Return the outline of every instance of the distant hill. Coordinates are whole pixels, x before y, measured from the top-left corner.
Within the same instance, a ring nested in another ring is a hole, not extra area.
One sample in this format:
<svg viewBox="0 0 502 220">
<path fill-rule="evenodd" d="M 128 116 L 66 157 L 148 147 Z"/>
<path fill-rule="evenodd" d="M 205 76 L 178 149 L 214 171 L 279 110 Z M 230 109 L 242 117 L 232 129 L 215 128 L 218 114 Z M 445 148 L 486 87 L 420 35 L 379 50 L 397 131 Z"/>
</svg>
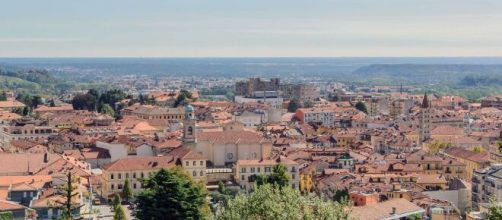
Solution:
<svg viewBox="0 0 502 220">
<path fill-rule="evenodd" d="M 54 85 L 59 81 L 56 79 L 44 69 L 24 69 L 16 67 L 6 66 L 0 66 L 0 87 L 3 89 L 9 89 L 18 91 L 31 92 L 48 92 L 52 90 Z"/>
<path fill-rule="evenodd" d="M 361 67 L 353 72 L 354 76 L 359 77 L 364 77 L 384 79 L 394 81 L 401 81 L 417 83 L 439 83 L 443 82 L 454 83 L 461 83 L 467 77 L 471 77 L 463 84 L 467 86 L 474 85 L 471 80 L 480 77 L 484 79 L 491 78 L 495 79 L 502 78 L 502 65 L 485 65 L 463 64 L 374 64 Z"/>
</svg>

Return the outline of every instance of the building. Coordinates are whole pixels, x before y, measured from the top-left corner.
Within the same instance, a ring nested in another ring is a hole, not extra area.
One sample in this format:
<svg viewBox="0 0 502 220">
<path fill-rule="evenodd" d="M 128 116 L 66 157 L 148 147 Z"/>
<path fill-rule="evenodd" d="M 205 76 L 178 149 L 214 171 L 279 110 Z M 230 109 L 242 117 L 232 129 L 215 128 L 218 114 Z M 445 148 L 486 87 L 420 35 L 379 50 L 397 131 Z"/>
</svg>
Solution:
<svg viewBox="0 0 502 220">
<path fill-rule="evenodd" d="M 292 100 L 294 99 L 300 101 L 301 103 L 306 102 L 312 102 L 320 97 L 320 92 L 319 87 L 313 84 L 286 84 L 281 86 L 282 95 L 285 99 Z"/>
<path fill-rule="evenodd" d="M 481 99 L 481 107 L 483 108 L 492 107 L 502 109 L 502 95 L 494 95 L 496 96 L 491 96 Z"/>
<path fill-rule="evenodd" d="M 428 99 L 427 94 L 425 94 L 421 105 L 419 116 L 419 145 L 421 146 L 423 143 L 431 138 L 431 126 L 432 122 L 431 121 L 431 117 L 432 111 L 430 102 Z"/>
<path fill-rule="evenodd" d="M 173 156 L 176 160 L 176 164 L 181 167 L 196 181 L 207 182 L 206 171 L 206 158 L 201 154 L 190 149 L 186 147 L 180 147 L 169 152 L 169 155 Z"/>
<path fill-rule="evenodd" d="M 444 154 L 451 157 L 464 164 L 465 164 L 465 173 L 466 171 L 465 179 L 468 180 L 472 179 L 474 171 L 477 170 L 482 169 L 490 165 L 490 159 L 489 161 L 490 156 L 488 152 L 479 153 L 468 150 L 458 147 L 452 147 L 444 150 Z"/>
<path fill-rule="evenodd" d="M 289 185 L 293 188 L 298 189 L 299 187 L 300 176 L 299 175 L 299 164 L 292 160 L 288 159 L 284 157 L 280 157 L 276 159 L 264 159 L 242 160 L 238 160 L 235 165 L 235 175 L 234 180 L 244 189 L 248 189 L 252 188 L 258 175 L 263 175 L 267 176 L 273 173 L 273 169 L 275 165 L 282 164 L 287 168 L 290 179 Z"/>
<path fill-rule="evenodd" d="M 307 124 L 312 123 L 317 124 L 321 124 L 325 126 L 334 126 L 335 118 L 335 112 L 333 109 L 329 108 L 319 108 L 313 107 L 315 108 L 299 108 L 295 113 L 295 117 L 303 124 Z"/>
<path fill-rule="evenodd" d="M 53 126 L 47 125 L 43 123 L 33 122 L 23 122 L 21 123 L 13 123 L 10 125 L 4 126 L 0 131 L 0 145 L 5 149 L 10 147 L 10 142 L 14 140 L 33 140 L 37 141 L 49 139 L 47 138 L 51 136 L 57 135 L 57 130 Z"/>
<path fill-rule="evenodd" d="M 12 111 L 26 107 L 25 106 L 25 104 L 16 100 L 12 99 L 13 100 L 0 101 L 0 109 L 8 111 Z"/>
<path fill-rule="evenodd" d="M 176 166 L 176 159 L 172 156 L 154 156 L 148 157 L 136 156 L 134 157 L 129 157 L 120 159 L 105 165 L 102 168 L 103 173 L 102 174 L 103 181 L 101 191 L 102 189 L 101 196 L 107 198 L 117 193 L 121 193 L 123 189 L 126 180 L 129 180 L 133 194 L 136 194 L 143 190 L 143 185 L 140 178 L 146 178 L 153 173 L 158 171 L 161 169 L 168 169 Z"/>
<path fill-rule="evenodd" d="M 70 104 L 63 104 L 59 106 L 47 106 L 43 105 L 39 106 L 35 109 L 32 111 L 37 115 L 41 115 L 47 113 L 52 113 L 56 114 L 69 113 L 73 112 L 73 106 Z"/>
<path fill-rule="evenodd" d="M 251 94 L 253 95 L 249 97 L 243 96 L 235 96 L 234 100 L 236 104 L 237 103 L 265 103 L 275 108 L 280 109 L 281 109 L 284 101 L 282 97 L 280 96 L 280 92 L 278 91 L 256 91 Z"/>
<path fill-rule="evenodd" d="M 232 122 L 225 125 L 222 131 L 216 131 L 198 132 L 195 129 L 193 134 L 196 135 L 195 151 L 200 153 L 211 162 L 209 167 L 229 167 L 239 160 L 256 160 L 268 158 L 270 157 L 272 149 L 272 141 L 261 134 L 253 131 L 247 130 L 239 122 Z"/>
<path fill-rule="evenodd" d="M 136 104 L 121 110 L 121 114 L 124 116 L 132 115 L 142 119 L 159 119 L 168 120 L 172 119 L 181 120 L 184 118 L 184 109 L 180 107 L 181 108 L 172 108 L 155 106 L 149 105 L 144 105 Z"/>
<path fill-rule="evenodd" d="M 249 97 L 253 96 L 254 92 L 257 91 L 279 91 L 280 89 L 280 79 L 278 78 L 273 78 L 269 80 L 271 81 L 264 81 L 259 78 L 249 78 L 248 81 L 241 81 L 236 83 L 235 86 L 236 96 L 240 96 Z"/>
<path fill-rule="evenodd" d="M 376 220 L 393 220 L 406 219 L 409 217 L 424 216 L 426 211 L 422 208 L 407 200 L 403 198 L 399 198 L 397 199 L 393 199 L 386 201 L 370 205 L 362 206 L 357 206 L 352 208 L 351 216 L 353 219 Z"/>
<path fill-rule="evenodd" d="M 494 164 L 492 166 L 477 170 L 474 171 L 472 179 L 472 205 L 473 209 L 478 210 L 480 203 L 489 203 L 490 197 L 493 196 L 497 202 L 502 202 L 502 164 Z"/>
<path fill-rule="evenodd" d="M 377 204 L 379 200 L 379 194 L 375 192 L 370 193 L 360 192 L 350 192 L 349 195 L 349 199 L 353 202 L 354 206 L 361 206 Z"/>
</svg>

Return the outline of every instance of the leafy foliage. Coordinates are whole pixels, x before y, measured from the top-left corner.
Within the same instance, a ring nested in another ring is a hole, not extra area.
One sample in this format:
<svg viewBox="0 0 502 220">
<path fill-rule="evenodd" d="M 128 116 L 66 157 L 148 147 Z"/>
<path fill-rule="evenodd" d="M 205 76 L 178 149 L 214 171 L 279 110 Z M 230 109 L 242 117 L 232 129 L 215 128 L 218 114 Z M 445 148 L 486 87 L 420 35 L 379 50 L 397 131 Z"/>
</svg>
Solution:
<svg viewBox="0 0 502 220">
<path fill-rule="evenodd" d="M 113 218 L 113 220 L 127 220 L 127 219 L 123 206 L 119 205 L 114 211 L 115 211 Z"/>
<path fill-rule="evenodd" d="M 96 107 L 96 97 L 88 93 L 86 94 L 79 94 L 74 97 L 71 102 L 75 110 L 83 110 L 94 111 Z"/>
<path fill-rule="evenodd" d="M 496 200 L 494 197 L 490 197 L 489 204 L 488 213 L 486 217 L 487 220 L 498 220 L 502 219 L 502 208 L 499 206 L 498 205 Z"/>
<path fill-rule="evenodd" d="M 450 143 L 446 143 L 437 141 L 435 141 L 428 145 L 429 152 L 434 153 L 436 153 L 443 149 L 445 149 L 452 146 Z"/>
<path fill-rule="evenodd" d="M 100 113 L 109 115 L 113 117 L 115 114 L 115 112 L 113 108 L 108 104 L 101 104 L 100 111 Z"/>
<path fill-rule="evenodd" d="M 10 211 L 2 211 L 4 212 L 0 212 L 0 220 L 13 220 L 14 218 L 14 216 L 12 212 Z"/>
<path fill-rule="evenodd" d="M 168 170 L 162 169 L 154 174 L 148 179 L 144 181 L 145 190 L 136 196 L 137 211 L 135 216 L 139 219 L 157 220 L 164 219 L 201 219 L 205 217 L 209 211 L 206 199 L 206 193 L 204 187 L 196 183 L 180 168 L 176 168 Z"/>
<path fill-rule="evenodd" d="M 221 210 L 216 213 L 216 219 L 226 220 L 241 219 L 278 219 L 276 220 L 289 219 L 347 219 L 350 212 L 350 208 L 345 201 L 343 203 L 331 202 L 324 202 L 321 198 L 313 196 L 301 196 L 299 191 L 290 187 L 279 188 L 269 184 L 266 184 L 256 189 L 248 195 L 241 194 L 230 200 L 227 203 Z"/>
<path fill-rule="evenodd" d="M 484 148 L 481 146 L 474 146 L 473 151 L 474 152 L 479 153 L 483 153 L 484 152 Z"/>
<path fill-rule="evenodd" d="M 119 194 L 115 194 L 112 202 L 111 205 L 113 209 L 113 210 L 117 210 L 121 205 L 122 204 L 122 200 Z"/>
<path fill-rule="evenodd" d="M 297 101 L 299 100 L 293 99 L 289 102 L 288 107 L 288 112 L 296 112 L 296 111 L 300 106 L 299 102 Z"/>
<path fill-rule="evenodd" d="M 360 111 L 365 113 L 368 114 L 368 110 L 367 109 L 366 104 L 360 101 L 356 103 L 355 108 Z"/>
<path fill-rule="evenodd" d="M 133 195 L 132 192 L 132 190 L 130 182 L 128 179 L 126 179 L 123 187 L 122 194 L 123 197 L 125 201 L 129 202 Z"/>
</svg>

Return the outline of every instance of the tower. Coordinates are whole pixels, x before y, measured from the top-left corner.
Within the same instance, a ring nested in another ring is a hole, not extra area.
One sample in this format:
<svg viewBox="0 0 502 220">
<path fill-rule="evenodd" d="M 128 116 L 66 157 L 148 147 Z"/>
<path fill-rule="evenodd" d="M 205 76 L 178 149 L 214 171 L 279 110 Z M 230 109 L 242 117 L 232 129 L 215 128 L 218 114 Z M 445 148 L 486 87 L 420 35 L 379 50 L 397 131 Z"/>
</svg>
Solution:
<svg viewBox="0 0 502 220">
<path fill-rule="evenodd" d="M 195 148 L 196 140 L 196 121 L 195 114 L 193 106 L 189 105 L 186 105 L 184 111 L 185 109 L 185 116 L 183 124 L 184 129 L 183 138 L 183 144 L 188 147 L 192 149 Z"/>
<path fill-rule="evenodd" d="M 420 129 L 419 134 L 419 144 L 420 146 L 424 143 L 423 142 L 431 138 L 431 116 L 432 112 L 430 100 L 429 102 L 428 98 L 427 93 L 425 93 L 424 96 L 421 106 L 419 116 L 419 125 Z"/>
</svg>

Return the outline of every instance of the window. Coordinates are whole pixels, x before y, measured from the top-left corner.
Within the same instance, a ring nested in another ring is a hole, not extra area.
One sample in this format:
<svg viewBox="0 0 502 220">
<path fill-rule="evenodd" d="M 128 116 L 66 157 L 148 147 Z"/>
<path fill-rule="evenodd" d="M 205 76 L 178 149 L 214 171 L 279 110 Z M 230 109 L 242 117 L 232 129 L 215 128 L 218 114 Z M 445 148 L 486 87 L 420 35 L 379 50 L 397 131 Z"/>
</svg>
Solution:
<svg viewBox="0 0 502 220">
<path fill-rule="evenodd" d="M 114 188 L 114 184 L 111 184 L 111 190 L 114 190 L 115 186 Z"/>
<path fill-rule="evenodd" d="M 241 180 L 244 181 L 245 180 L 245 176 L 243 175 L 241 175 Z"/>
<path fill-rule="evenodd" d="M 200 166 L 203 166 L 204 165 L 204 161 L 200 161 Z"/>
<path fill-rule="evenodd" d="M 136 179 L 136 173 L 133 173 L 133 178 Z"/>
<path fill-rule="evenodd" d="M 255 168 L 253 166 L 251 169 L 251 173 L 255 173 Z"/>
<path fill-rule="evenodd" d="M 23 192 L 23 198 L 26 198 L 27 196 L 27 192 Z"/>
<path fill-rule="evenodd" d="M 118 174 L 118 179 L 121 179 L 121 173 Z"/>
<path fill-rule="evenodd" d="M 142 171 L 141 176 L 141 178 L 144 178 L 144 173 Z"/>
<path fill-rule="evenodd" d="M 196 171 L 193 171 L 193 175 L 194 177 L 197 176 L 197 175 Z"/>
<path fill-rule="evenodd" d="M 135 182 L 133 185 L 134 190 L 135 189 L 137 188 L 137 184 Z"/>
<path fill-rule="evenodd" d="M 189 136 L 193 135 L 193 129 L 190 125 L 187 130 L 187 135 L 191 135 Z"/>
<path fill-rule="evenodd" d="M 295 179 L 295 174 L 292 174 L 292 179 Z"/>
<path fill-rule="evenodd" d="M 241 168 L 241 173 L 246 173 L 246 168 Z"/>
<path fill-rule="evenodd" d="M 200 176 L 203 176 L 204 175 L 202 170 L 201 172 L 200 170 Z"/>
<path fill-rule="evenodd" d="M 122 184 L 118 184 L 117 187 L 118 189 L 122 189 Z"/>
<path fill-rule="evenodd" d="M 231 153 L 227 153 L 227 159 L 231 160 L 232 158 L 233 160 L 233 154 Z"/>
<path fill-rule="evenodd" d="M 271 172 L 271 167 L 265 167 L 265 171 L 266 173 Z"/>
<path fill-rule="evenodd" d="M 110 177 L 110 179 L 114 179 L 114 174 L 111 174 Z"/>
<path fill-rule="evenodd" d="M 259 173 L 261 172 L 261 168 L 259 166 L 257 169 L 258 174 Z"/>
<path fill-rule="evenodd" d="M 186 161 L 185 164 L 188 168 L 189 165 L 189 161 Z"/>
<path fill-rule="evenodd" d="M 129 177 L 129 173 L 126 173 L 126 179 L 130 178 Z"/>
<path fill-rule="evenodd" d="M 196 166 L 196 161 L 193 161 L 193 166 Z"/>
</svg>

